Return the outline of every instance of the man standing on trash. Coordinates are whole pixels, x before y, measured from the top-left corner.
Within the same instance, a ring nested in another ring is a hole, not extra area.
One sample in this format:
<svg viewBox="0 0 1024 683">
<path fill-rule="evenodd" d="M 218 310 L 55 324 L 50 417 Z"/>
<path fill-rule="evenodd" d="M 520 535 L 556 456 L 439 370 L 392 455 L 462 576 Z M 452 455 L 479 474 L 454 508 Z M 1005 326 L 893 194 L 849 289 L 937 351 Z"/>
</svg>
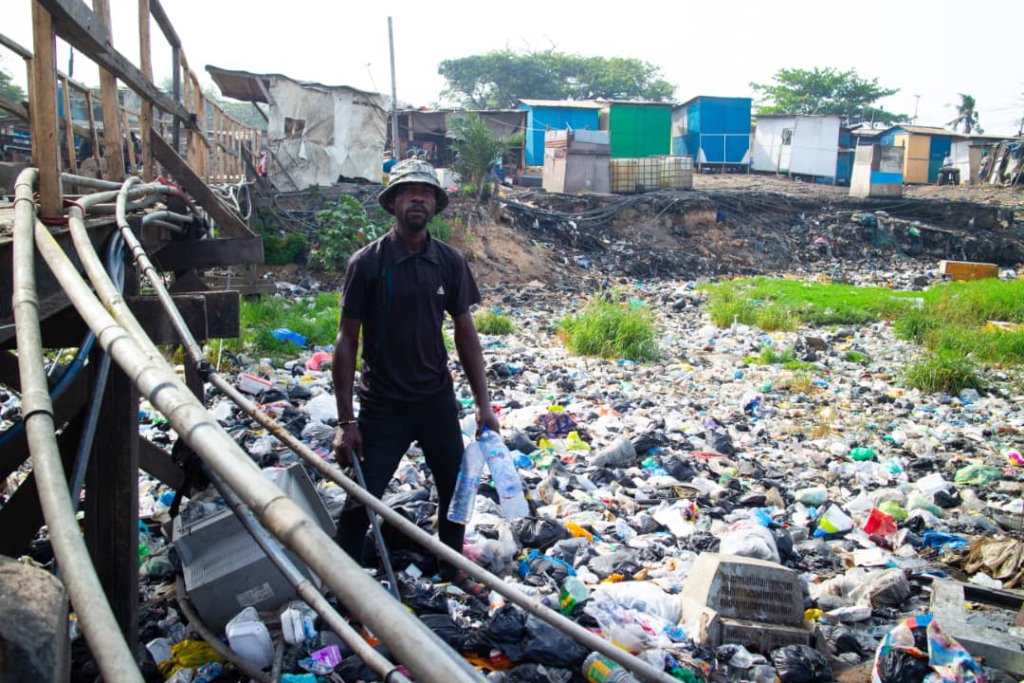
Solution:
<svg viewBox="0 0 1024 683">
<path fill-rule="evenodd" d="M 427 226 L 434 216 L 444 210 L 449 200 L 430 163 L 410 158 L 392 167 L 389 183 L 377 200 L 396 220 L 388 234 L 354 253 L 348 262 L 341 301 L 342 311 L 332 368 L 340 421 L 332 447 L 341 466 L 350 465 L 354 453 L 359 459 L 369 493 L 379 498 L 384 492 L 401 459 L 412 442 L 417 440 L 435 480 L 439 498 L 438 523 L 440 540 L 461 554 L 465 527 L 447 520 L 447 512 L 460 468 L 463 446 L 457 405 L 442 332 L 445 311 L 452 317 L 456 351 L 475 399 L 477 436 L 485 425 L 496 432 L 501 428 L 489 402 L 481 345 L 468 308 L 480 302 L 479 290 L 462 254 L 428 235 Z M 337 539 L 343 550 L 360 562 L 369 521 L 365 507 L 349 503 L 339 518 Z M 441 576 L 480 596 L 483 587 L 446 563 L 441 563 Z M 353 407 L 353 387 L 360 329 L 363 335 L 362 362 L 359 386 L 360 410 L 357 420 Z"/>
</svg>

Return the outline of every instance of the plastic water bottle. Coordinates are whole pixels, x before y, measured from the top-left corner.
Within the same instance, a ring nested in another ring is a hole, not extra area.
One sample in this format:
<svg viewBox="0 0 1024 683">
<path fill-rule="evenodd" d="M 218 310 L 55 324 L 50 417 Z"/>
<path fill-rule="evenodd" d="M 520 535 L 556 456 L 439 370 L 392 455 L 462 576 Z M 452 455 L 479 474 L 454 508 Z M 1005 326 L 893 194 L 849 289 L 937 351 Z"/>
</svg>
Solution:
<svg viewBox="0 0 1024 683">
<path fill-rule="evenodd" d="M 484 459 L 478 442 L 474 441 L 465 449 L 455 488 L 447 514 L 447 519 L 452 522 L 466 524 L 471 520 L 477 491 L 484 463 Z"/>
<path fill-rule="evenodd" d="M 591 683 L 638 683 L 637 679 L 628 671 L 612 660 L 596 652 L 592 652 L 583 663 L 582 672 L 587 681 Z"/>
<path fill-rule="evenodd" d="M 506 519 L 515 519 L 524 517 L 529 514 L 529 508 L 524 495 L 521 481 L 509 451 L 498 434 L 485 427 L 478 442 L 485 458 Z"/>
</svg>

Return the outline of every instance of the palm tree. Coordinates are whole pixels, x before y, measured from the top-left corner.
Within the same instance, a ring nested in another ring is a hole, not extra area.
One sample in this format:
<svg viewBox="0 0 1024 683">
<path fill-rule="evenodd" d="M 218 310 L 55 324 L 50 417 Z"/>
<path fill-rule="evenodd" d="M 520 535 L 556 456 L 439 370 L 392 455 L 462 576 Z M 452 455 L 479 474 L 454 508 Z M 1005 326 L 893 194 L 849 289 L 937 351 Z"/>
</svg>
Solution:
<svg viewBox="0 0 1024 683">
<path fill-rule="evenodd" d="M 956 118 L 947 124 L 955 131 L 959 125 L 963 126 L 964 133 L 969 134 L 973 132 L 981 133 L 982 129 L 979 125 L 979 116 L 976 110 L 976 102 L 973 96 L 966 94 L 960 93 L 959 96 L 961 100 L 960 104 L 956 106 L 957 110 L 957 114 Z"/>
</svg>

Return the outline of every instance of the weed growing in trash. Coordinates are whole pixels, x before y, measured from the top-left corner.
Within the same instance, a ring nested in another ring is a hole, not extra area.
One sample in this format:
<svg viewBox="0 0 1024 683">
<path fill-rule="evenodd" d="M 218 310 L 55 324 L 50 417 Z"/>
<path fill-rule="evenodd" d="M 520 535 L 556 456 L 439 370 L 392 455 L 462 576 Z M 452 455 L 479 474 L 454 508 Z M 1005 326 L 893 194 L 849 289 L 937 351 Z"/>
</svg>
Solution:
<svg viewBox="0 0 1024 683">
<path fill-rule="evenodd" d="M 350 255 L 360 248 L 384 234 L 388 228 L 385 223 L 376 221 L 367 215 L 360 203 L 352 196 L 341 195 L 323 210 L 316 213 L 316 218 L 319 228 L 315 239 L 316 245 L 309 253 L 308 263 L 312 270 L 335 270 L 343 268 Z"/>
<path fill-rule="evenodd" d="M 282 265 L 302 262 L 305 255 L 309 248 L 308 240 L 303 236 L 295 233 L 286 233 L 268 207 L 258 207 L 256 224 L 257 232 L 263 239 L 265 262 L 271 265 Z"/>
<path fill-rule="evenodd" d="M 563 318 L 557 325 L 557 331 L 569 350 L 575 354 L 647 362 L 658 360 L 657 332 L 649 308 L 645 305 L 617 304 L 596 297 L 588 303 L 580 314 Z"/>
<path fill-rule="evenodd" d="M 748 364 L 763 365 L 780 365 L 787 369 L 793 370 L 812 369 L 816 367 L 813 363 L 805 362 L 799 360 L 794 348 L 788 348 L 780 352 L 771 346 L 764 346 L 758 356 L 748 356 L 744 362 Z"/>
<path fill-rule="evenodd" d="M 865 365 L 870 363 L 870 357 L 866 354 L 853 350 L 849 350 L 844 355 L 844 361 Z"/>
<path fill-rule="evenodd" d="M 434 216 L 428 225 L 428 233 L 434 238 L 445 243 L 450 243 L 453 233 L 452 228 L 444 219 L 439 216 Z"/>
<path fill-rule="evenodd" d="M 242 351 L 257 357 L 269 357 L 276 363 L 296 357 L 298 349 L 292 342 L 276 340 L 272 331 L 278 328 L 286 328 L 305 337 L 309 346 L 334 344 L 337 333 L 340 315 L 339 293 L 333 292 L 295 299 L 273 296 L 263 296 L 254 300 L 242 299 L 240 313 L 240 330 L 244 336 L 238 338 L 221 341 L 226 352 L 237 354 Z"/>
<path fill-rule="evenodd" d="M 985 387 L 974 362 L 962 355 L 946 352 L 933 354 L 907 367 L 903 373 L 903 379 L 910 386 L 926 392 L 937 392 L 944 391 L 956 396 L 964 388 L 981 389 Z"/>
<path fill-rule="evenodd" d="M 493 335 L 508 335 L 514 333 L 514 326 L 512 320 L 506 315 L 491 309 L 489 309 L 477 314 L 474 319 L 475 326 L 478 332 L 482 334 Z"/>
</svg>

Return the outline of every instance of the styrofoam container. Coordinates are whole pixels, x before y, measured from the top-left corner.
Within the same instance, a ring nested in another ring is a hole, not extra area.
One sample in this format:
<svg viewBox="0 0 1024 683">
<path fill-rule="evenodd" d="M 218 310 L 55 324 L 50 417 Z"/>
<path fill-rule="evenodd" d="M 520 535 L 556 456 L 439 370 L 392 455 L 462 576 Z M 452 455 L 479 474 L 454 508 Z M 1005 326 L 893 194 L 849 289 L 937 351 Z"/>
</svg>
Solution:
<svg viewBox="0 0 1024 683">
<path fill-rule="evenodd" d="M 274 651 L 272 639 L 266 627 L 259 618 L 255 608 L 247 607 L 228 623 L 225 630 L 228 638 L 230 649 L 255 667 L 262 669 L 271 665 L 273 661 Z"/>
</svg>

